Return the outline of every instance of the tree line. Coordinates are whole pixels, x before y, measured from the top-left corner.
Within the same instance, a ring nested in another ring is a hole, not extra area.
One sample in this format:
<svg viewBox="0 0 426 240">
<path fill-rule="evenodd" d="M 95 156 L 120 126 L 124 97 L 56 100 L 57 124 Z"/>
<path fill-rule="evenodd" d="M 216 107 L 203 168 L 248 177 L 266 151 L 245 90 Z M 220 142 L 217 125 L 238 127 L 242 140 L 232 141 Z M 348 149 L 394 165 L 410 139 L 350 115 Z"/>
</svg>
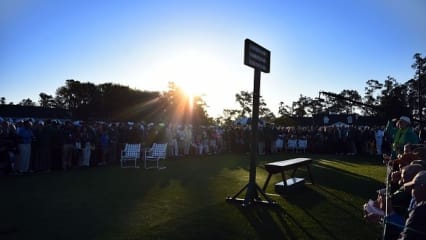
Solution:
<svg viewBox="0 0 426 240">
<path fill-rule="evenodd" d="M 358 91 L 354 90 L 345 89 L 338 93 L 319 92 L 319 97 L 309 97 L 301 94 L 298 100 L 293 102 L 289 105 L 283 102 L 279 102 L 278 116 L 275 116 L 270 110 L 262 98 L 260 100 L 259 115 L 268 121 L 277 123 L 288 124 L 291 117 L 307 117 L 322 114 L 347 114 L 358 113 L 364 116 L 374 116 L 384 119 L 390 119 L 404 115 L 411 116 L 415 120 L 423 123 L 426 110 L 424 105 L 426 98 L 425 90 L 426 86 L 426 57 L 422 57 L 421 53 L 416 53 L 413 57 L 414 63 L 410 66 L 414 71 L 413 77 L 404 83 L 400 83 L 394 78 L 389 76 L 383 81 L 371 79 L 366 82 L 365 91 L 363 97 Z M 242 91 L 234 96 L 241 107 L 238 109 L 225 109 L 222 121 L 229 121 L 240 116 L 250 116 L 252 107 L 252 93 Z"/>
<path fill-rule="evenodd" d="M 32 106 L 39 106 L 49 108 L 61 108 L 71 111 L 74 118 L 84 120 L 134 121 L 163 122 L 189 122 L 194 124 L 231 123 L 237 118 L 251 115 L 252 107 L 252 93 L 247 91 L 241 91 L 235 94 L 235 100 L 239 105 L 239 109 L 224 109 L 222 116 L 215 119 L 211 118 L 206 111 L 207 104 L 201 95 L 191 98 L 185 95 L 182 90 L 174 82 L 169 82 L 168 90 L 164 92 L 152 91 L 144 91 L 113 83 L 105 83 L 97 85 L 89 82 L 82 82 L 71 79 L 65 81 L 65 85 L 57 88 L 55 96 L 50 95 L 43 92 L 39 94 L 39 99 L 37 103 L 28 98 L 21 101 L 17 105 Z M 425 93 L 426 83 L 426 58 L 419 53 L 413 55 L 414 62 L 411 66 L 414 71 L 413 77 L 402 84 L 389 75 L 384 81 L 371 79 L 366 82 L 365 91 L 363 97 L 358 91 L 345 89 L 338 93 L 330 93 L 322 92 L 319 97 L 310 97 L 300 94 L 299 99 L 289 105 L 283 102 L 279 102 L 278 117 L 271 111 L 262 97 L 260 99 L 259 116 L 270 122 L 285 123 L 292 117 L 305 117 L 325 113 L 345 114 L 358 113 L 365 116 L 378 116 L 385 119 L 389 119 L 403 115 L 407 115 L 421 121 L 425 113 L 424 103 L 426 99 Z M 0 100 L 0 104 L 6 104 L 6 100 L 3 96 Z"/>
<path fill-rule="evenodd" d="M 38 104 L 30 99 L 24 99 L 17 105 L 28 106 L 39 106 L 47 108 L 59 108 L 67 110 L 71 112 L 74 119 L 84 120 L 113 121 L 135 121 L 158 122 L 191 122 L 199 124 L 204 123 L 208 120 L 208 116 L 205 110 L 205 103 L 201 97 L 196 97 L 192 99 L 182 93 L 184 92 L 174 83 L 170 81 L 167 92 L 149 91 L 143 91 L 118 84 L 110 83 L 105 83 L 97 85 L 89 82 L 81 82 L 73 79 L 65 80 L 65 85 L 57 88 L 55 96 L 50 95 L 43 92 L 39 94 Z M 1 104 L 6 104 L 6 100 L 4 97 L 0 99 Z"/>
</svg>

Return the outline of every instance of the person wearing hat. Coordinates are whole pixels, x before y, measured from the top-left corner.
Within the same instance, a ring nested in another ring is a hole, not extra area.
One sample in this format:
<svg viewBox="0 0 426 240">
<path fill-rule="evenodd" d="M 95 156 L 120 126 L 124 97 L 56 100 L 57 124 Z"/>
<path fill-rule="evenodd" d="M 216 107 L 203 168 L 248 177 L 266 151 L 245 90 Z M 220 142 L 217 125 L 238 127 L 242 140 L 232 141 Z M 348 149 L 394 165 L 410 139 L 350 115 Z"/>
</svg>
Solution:
<svg viewBox="0 0 426 240">
<path fill-rule="evenodd" d="M 408 219 L 407 219 L 403 230 L 400 235 L 399 240 L 426 239 L 426 171 L 424 170 L 416 174 L 416 176 L 410 181 L 404 184 L 404 188 L 411 188 L 411 194 L 416 203 L 413 209 L 410 211 Z"/>
<path fill-rule="evenodd" d="M 398 128 L 395 134 L 394 139 L 392 146 L 392 158 L 395 158 L 397 155 L 402 153 L 405 145 L 409 143 L 412 144 L 417 144 L 419 143 L 419 139 L 418 135 L 414 132 L 410 125 L 411 125 L 411 121 L 409 117 L 405 116 L 401 116 L 397 123 Z"/>
</svg>

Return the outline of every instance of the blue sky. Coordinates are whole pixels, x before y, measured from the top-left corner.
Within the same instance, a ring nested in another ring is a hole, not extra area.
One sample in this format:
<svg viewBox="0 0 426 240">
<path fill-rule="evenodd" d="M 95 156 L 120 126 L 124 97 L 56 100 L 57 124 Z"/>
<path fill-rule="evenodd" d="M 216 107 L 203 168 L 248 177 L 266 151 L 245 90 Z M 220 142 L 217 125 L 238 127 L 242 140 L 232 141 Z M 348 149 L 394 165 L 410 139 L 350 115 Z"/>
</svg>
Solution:
<svg viewBox="0 0 426 240">
<path fill-rule="evenodd" d="M 279 101 L 289 105 L 301 96 L 317 97 L 320 90 L 339 92 L 345 89 L 356 90 L 363 96 L 366 80 L 373 79 L 383 81 L 388 76 L 395 77 L 398 82 L 404 82 L 413 77 L 412 58 L 415 53 L 426 54 L 426 20 L 422 13 L 426 10 L 426 0 L 309 0 L 253 1 L 192 1 L 178 0 L 141 1 L 31 0 L 1 0 L 0 8 L 0 96 L 16 103 L 27 97 L 37 102 L 41 92 L 54 95 L 57 88 L 64 85 L 67 78 L 96 84 L 108 82 L 117 83 L 141 90 L 166 91 L 168 82 L 172 81 L 193 94 L 204 94 L 210 115 L 215 117 L 221 114 L 223 108 L 236 108 L 234 93 L 253 90 L 253 69 L 243 65 L 243 47 L 245 38 L 249 38 L 271 51 L 271 73 L 262 75 L 261 94 L 272 111 L 277 114 Z"/>
</svg>

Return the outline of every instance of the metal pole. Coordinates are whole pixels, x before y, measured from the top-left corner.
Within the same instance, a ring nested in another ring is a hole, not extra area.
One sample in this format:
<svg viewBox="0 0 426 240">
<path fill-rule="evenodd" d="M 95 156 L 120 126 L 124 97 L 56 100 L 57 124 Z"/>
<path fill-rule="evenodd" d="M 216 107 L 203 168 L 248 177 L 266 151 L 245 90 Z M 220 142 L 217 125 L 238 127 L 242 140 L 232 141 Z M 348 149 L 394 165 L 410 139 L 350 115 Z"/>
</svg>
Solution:
<svg viewBox="0 0 426 240">
<path fill-rule="evenodd" d="M 253 100 L 251 128 L 252 133 L 251 136 L 251 142 L 250 163 L 250 167 L 249 180 L 247 192 L 245 199 L 246 203 L 250 202 L 254 199 L 258 198 L 256 186 L 256 159 L 258 148 L 258 132 L 259 110 L 260 86 L 260 79 L 261 73 L 259 69 L 255 69 L 254 76 Z"/>
<path fill-rule="evenodd" d="M 389 197 L 391 193 L 390 190 L 390 184 L 389 180 L 392 170 L 391 166 L 387 165 L 386 168 L 386 177 L 385 181 L 386 185 L 385 198 L 385 212 L 383 222 L 382 240 L 386 240 L 387 238 L 387 229 L 388 207 L 388 195 Z"/>
</svg>

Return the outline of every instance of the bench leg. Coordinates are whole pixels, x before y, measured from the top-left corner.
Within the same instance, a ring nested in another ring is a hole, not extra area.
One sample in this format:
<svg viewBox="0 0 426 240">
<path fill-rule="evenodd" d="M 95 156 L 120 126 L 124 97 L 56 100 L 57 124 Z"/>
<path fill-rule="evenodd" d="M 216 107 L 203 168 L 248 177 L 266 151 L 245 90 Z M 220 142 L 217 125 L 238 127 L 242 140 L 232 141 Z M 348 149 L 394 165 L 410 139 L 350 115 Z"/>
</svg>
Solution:
<svg viewBox="0 0 426 240">
<path fill-rule="evenodd" d="M 314 184 L 314 182 L 311 172 L 310 166 L 308 164 L 307 166 L 307 170 L 312 184 Z"/>
<path fill-rule="evenodd" d="M 287 187 L 287 183 L 285 173 L 283 170 L 281 173 L 283 181 L 285 187 Z"/>
<path fill-rule="evenodd" d="M 262 189 L 264 191 L 265 191 L 269 182 L 272 175 L 270 172 L 266 180 Z"/>
</svg>

